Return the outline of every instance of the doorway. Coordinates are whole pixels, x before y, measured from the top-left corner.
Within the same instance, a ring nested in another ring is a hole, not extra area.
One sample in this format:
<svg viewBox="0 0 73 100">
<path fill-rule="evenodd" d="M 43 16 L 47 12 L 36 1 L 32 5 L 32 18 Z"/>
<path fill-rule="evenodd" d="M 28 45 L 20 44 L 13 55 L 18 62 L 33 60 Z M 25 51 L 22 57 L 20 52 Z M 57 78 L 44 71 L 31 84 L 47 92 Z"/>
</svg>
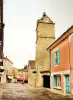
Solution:
<svg viewBox="0 0 73 100">
<path fill-rule="evenodd" d="M 0 78 L 0 83 L 1 81 L 1 76 Z"/>
<path fill-rule="evenodd" d="M 66 93 L 70 93 L 70 76 L 68 75 L 66 75 Z"/>
<path fill-rule="evenodd" d="M 50 76 L 46 75 L 43 75 L 43 87 L 50 88 Z"/>
</svg>

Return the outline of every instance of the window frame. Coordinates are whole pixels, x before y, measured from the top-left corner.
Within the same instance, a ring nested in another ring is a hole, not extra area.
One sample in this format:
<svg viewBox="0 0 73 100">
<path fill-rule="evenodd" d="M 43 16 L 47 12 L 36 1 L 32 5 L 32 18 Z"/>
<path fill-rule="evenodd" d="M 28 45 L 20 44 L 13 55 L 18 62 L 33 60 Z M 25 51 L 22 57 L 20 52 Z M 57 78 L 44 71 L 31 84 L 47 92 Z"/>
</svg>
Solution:
<svg viewBox="0 0 73 100">
<path fill-rule="evenodd" d="M 52 59 L 52 64 L 50 65 L 55 66 L 56 66 L 60 64 L 61 60 L 60 62 L 60 48 L 56 49 L 56 50 L 52 52 L 52 57 L 51 61 Z M 59 57 L 59 58 L 58 59 L 58 57 Z"/>
<path fill-rule="evenodd" d="M 61 89 L 61 75 L 54 75 L 53 79 L 54 77 L 54 83 L 53 81 L 54 87 L 55 88 Z M 56 80 L 55 81 L 55 79 L 56 79 Z"/>
</svg>

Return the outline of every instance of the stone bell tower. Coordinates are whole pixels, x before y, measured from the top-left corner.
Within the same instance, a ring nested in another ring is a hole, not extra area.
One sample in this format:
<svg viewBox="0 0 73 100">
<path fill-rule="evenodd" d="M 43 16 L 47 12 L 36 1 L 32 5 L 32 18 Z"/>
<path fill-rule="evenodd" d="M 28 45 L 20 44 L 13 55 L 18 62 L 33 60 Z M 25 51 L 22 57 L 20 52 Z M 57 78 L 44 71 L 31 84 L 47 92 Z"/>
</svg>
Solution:
<svg viewBox="0 0 73 100">
<path fill-rule="evenodd" d="M 47 49 L 48 46 L 52 44 L 51 43 L 55 40 L 55 31 L 54 27 L 55 25 L 51 19 L 47 16 L 45 12 L 44 11 L 42 18 L 38 20 L 37 20 L 36 35 L 36 50 L 35 65 L 37 70 L 37 74 L 36 85 L 38 86 L 42 86 L 43 85 L 43 81 L 42 76 L 49 73 L 50 69 L 50 56 L 46 49 Z"/>
<path fill-rule="evenodd" d="M 0 67 L 0 71 L 3 71 L 1 69 L 4 69 L 2 68 L 3 66 L 3 35 L 4 31 L 3 33 L 4 26 L 3 21 L 3 0 L 0 0 Z"/>
</svg>

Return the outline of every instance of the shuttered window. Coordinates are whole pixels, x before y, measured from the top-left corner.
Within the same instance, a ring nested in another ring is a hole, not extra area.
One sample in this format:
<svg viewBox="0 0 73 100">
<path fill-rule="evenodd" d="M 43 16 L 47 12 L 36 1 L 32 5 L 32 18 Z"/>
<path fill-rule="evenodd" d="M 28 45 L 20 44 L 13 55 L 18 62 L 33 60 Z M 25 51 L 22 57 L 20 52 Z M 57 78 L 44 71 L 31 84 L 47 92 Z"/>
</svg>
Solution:
<svg viewBox="0 0 73 100">
<path fill-rule="evenodd" d="M 58 76 L 54 75 L 54 88 L 59 87 L 61 87 L 61 76 Z"/>
<path fill-rule="evenodd" d="M 58 77 L 54 76 L 54 88 L 57 87 L 57 78 Z"/>
<path fill-rule="evenodd" d="M 56 50 L 56 51 L 52 53 L 52 66 L 59 64 L 58 65 L 60 64 L 60 49 Z"/>
<path fill-rule="evenodd" d="M 57 52 L 57 64 L 60 64 L 60 49 L 58 49 Z"/>
</svg>

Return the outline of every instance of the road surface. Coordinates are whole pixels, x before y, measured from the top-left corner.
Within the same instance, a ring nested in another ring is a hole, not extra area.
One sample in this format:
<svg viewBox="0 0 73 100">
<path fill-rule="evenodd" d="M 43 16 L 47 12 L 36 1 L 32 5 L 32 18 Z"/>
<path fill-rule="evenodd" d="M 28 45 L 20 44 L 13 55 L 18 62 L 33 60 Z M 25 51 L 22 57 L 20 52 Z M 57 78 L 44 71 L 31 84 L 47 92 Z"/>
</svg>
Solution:
<svg viewBox="0 0 73 100">
<path fill-rule="evenodd" d="M 44 88 L 34 88 L 28 85 L 28 84 L 14 83 L 2 83 L 4 84 L 0 83 L 0 100 L 73 100 L 73 97 L 71 96 L 65 96 L 57 94 L 54 93 Z"/>
</svg>

